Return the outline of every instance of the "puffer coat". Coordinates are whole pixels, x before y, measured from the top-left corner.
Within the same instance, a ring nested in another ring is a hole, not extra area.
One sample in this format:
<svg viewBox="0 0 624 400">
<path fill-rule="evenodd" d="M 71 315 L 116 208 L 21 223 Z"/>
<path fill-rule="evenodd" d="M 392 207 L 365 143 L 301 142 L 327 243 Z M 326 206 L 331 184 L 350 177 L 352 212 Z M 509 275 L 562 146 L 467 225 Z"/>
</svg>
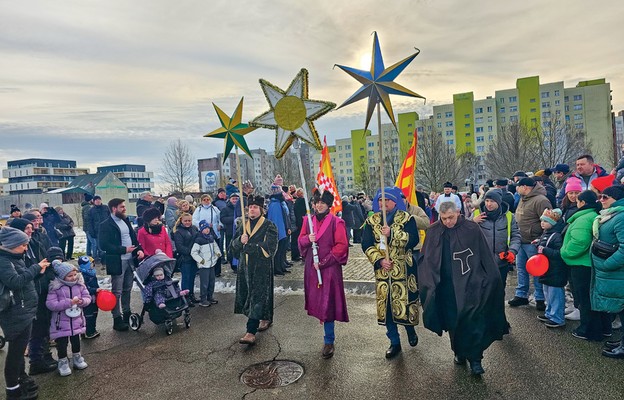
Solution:
<svg viewBox="0 0 624 400">
<path fill-rule="evenodd" d="M 67 315 L 65 311 L 72 308 L 71 300 L 75 297 L 81 298 L 84 302 L 76 306 L 82 309 L 90 304 L 92 300 L 91 296 L 85 285 L 81 275 L 79 275 L 79 280 L 74 286 L 69 286 L 57 278 L 50 284 L 49 291 L 47 296 L 46 305 L 52 313 L 50 328 L 50 338 L 53 340 L 62 337 L 69 337 L 78 334 L 84 334 L 86 331 L 86 324 L 83 311 L 76 317 L 71 317 Z"/>
</svg>

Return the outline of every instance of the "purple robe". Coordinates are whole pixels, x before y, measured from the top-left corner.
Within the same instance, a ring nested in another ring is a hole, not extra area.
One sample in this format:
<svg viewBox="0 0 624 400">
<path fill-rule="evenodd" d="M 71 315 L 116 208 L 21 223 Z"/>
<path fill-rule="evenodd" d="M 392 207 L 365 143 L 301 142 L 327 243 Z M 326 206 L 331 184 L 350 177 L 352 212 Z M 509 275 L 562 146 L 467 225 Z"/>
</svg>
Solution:
<svg viewBox="0 0 624 400">
<path fill-rule="evenodd" d="M 329 213 L 320 223 L 315 216 L 313 217 L 314 229 L 318 246 L 319 263 L 323 284 L 319 288 L 316 270 L 313 264 L 313 252 L 309 236 L 309 224 L 305 215 L 304 217 L 303 226 L 298 239 L 298 243 L 301 255 L 305 260 L 304 282 L 305 294 L 305 308 L 309 315 L 316 317 L 322 322 L 329 321 L 349 322 L 344 288 L 342 266 L 346 264 L 348 259 L 348 245 L 345 224 L 343 220 Z"/>
</svg>

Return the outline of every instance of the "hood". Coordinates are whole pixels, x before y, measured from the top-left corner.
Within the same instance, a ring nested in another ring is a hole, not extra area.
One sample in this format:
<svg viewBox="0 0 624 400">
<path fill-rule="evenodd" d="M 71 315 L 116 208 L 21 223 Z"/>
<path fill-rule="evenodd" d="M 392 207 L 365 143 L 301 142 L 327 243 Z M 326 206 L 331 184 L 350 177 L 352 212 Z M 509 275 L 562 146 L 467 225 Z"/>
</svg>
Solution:
<svg viewBox="0 0 624 400">
<path fill-rule="evenodd" d="M 523 197 L 526 199 L 540 195 L 546 196 L 547 194 L 545 187 L 539 183 L 538 182 L 534 188 L 526 195 Z"/>
<path fill-rule="evenodd" d="M 65 286 L 63 282 L 57 277 L 50 283 L 49 288 L 49 290 L 57 290 L 61 288 L 63 286 Z M 84 279 L 82 273 L 78 273 L 78 279 L 77 284 L 85 285 L 84 284 Z"/>
</svg>

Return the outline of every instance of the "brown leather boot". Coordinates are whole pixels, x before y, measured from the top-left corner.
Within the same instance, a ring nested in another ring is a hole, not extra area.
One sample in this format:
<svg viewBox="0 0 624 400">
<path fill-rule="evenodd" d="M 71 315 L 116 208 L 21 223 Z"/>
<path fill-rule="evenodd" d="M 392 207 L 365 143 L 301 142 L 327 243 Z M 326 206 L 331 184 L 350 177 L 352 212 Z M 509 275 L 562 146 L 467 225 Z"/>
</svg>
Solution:
<svg viewBox="0 0 624 400">
<path fill-rule="evenodd" d="M 258 329 L 258 331 L 261 332 L 266 330 L 272 325 L 272 321 L 266 320 L 261 320 Z"/>
<path fill-rule="evenodd" d="M 244 337 L 242 337 L 239 341 L 240 344 L 245 344 L 250 345 L 250 346 L 255 344 L 256 339 L 255 335 L 254 335 L 250 333 L 246 333 Z"/>
<path fill-rule="evenodd" d="M 334 353 L 334 345 L 332 344 L 326 344 L 323 346 L 322 353 L 322 358 L 327 359 L 333 357 Z"/>
</svg>

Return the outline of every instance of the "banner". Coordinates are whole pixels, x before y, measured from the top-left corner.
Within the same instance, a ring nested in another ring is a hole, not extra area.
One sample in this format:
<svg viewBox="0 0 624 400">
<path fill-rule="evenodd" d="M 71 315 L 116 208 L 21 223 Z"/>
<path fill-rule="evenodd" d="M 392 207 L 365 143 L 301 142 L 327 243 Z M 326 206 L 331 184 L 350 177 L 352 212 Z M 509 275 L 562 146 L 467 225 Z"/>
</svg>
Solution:
<svg viewBox="0 0 624 400">
<path fill-rule="evenodd" d="M 319 171 L 317 175 L 317 183 L 319 188 L 323 191 L 328 190 L 334 197 L 334 202 L 329 211 L 333 214 L 342 211 L 342 203 L 333 174 L 328 147 L 327 148 L 326 138 L 324 137 L 320 163 L 319 166 Z"/>
</svg>

